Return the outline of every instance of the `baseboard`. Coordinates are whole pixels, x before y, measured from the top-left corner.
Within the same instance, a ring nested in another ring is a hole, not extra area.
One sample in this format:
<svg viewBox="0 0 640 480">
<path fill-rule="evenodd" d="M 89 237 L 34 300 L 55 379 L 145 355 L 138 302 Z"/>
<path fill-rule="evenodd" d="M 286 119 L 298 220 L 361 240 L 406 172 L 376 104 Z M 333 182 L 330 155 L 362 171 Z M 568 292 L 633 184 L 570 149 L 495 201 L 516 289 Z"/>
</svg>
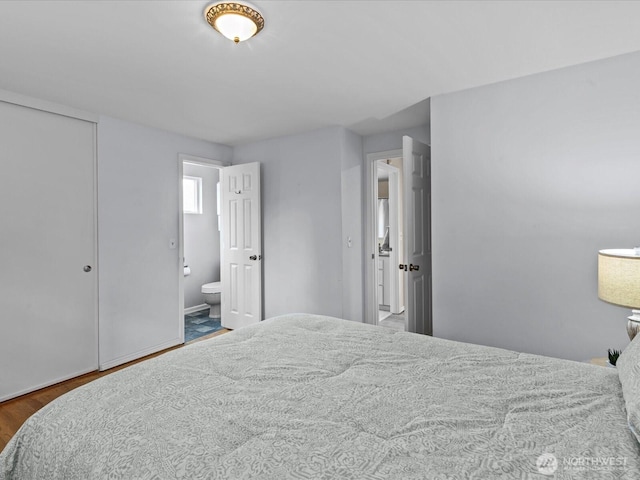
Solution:
<svg viewBox="0 0 640 480">
<path fill-rule="evenodd" d="M 35 386 L 29 387 L 23 390 L 9 394 L 9 395 L 0 397 L 0 402 L 2 402 L 27 394 L 47 387 L 52 386 L 65 381 L 96 371 L 97 367 L 93 367 L 88 370 L 84 369 L 58 378 Z"/>
<path fill-rule="evenodd" d="M 104 371 L 146 356 L 175 346 L 184 343 L 184 340 L 178 338 L 165 343 L 153 346 L 146 349 L 135 352 L 134 353 L 122 356 L 104 363 L 100 363 L 99 370 Z"/>
<path fill-rule="evenodd" d="M 209 308 L 209 305 L 205 304 L 200 304 L 202 305 L 198 305 L 184 309 L 184 314 L 189 314 L 204 310 Z"/>
</svg>

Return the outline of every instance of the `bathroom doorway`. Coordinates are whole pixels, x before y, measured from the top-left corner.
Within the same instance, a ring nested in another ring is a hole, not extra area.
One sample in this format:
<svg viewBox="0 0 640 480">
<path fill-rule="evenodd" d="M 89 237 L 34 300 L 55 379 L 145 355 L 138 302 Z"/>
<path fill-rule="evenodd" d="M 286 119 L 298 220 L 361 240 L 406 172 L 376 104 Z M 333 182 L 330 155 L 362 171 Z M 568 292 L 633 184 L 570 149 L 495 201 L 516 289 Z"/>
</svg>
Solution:
<svg viewBox="0 0 640 480">
<path fill-rule="evenodd" d="M 220 286 L 221 246 L 220 198 L 219 183 L 221 170 L 226 164 L 213 160 L 186 155 L 180 155 L 179 166 L 181 182 L 179 195 L 180 211 L 180 257 L 183 264 L 183 274 L 180 278 L 180 303 L 183 311 L 181 315 L 181 330 L 185 343 L 210 335 L 221 329 Z"/>
</svg>

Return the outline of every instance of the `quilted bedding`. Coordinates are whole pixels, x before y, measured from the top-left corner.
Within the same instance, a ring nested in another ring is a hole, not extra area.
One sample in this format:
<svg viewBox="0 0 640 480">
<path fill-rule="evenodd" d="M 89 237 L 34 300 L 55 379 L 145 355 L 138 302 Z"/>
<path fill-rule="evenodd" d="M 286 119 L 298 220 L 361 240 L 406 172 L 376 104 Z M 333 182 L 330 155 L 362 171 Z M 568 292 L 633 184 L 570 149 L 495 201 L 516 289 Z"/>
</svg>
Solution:
<svg viewBox="0 0 640 480">
<path fill-rule="evenodd" d="M 640 477 L 639 444 L 628 429 L 620 382 L 614 369 L 433 338 L 316 315 L 298 314 L 279 317 L 165 354 L 114 373 L 63 395 L 30 417 L 0 455 L 0 479 L 359 479 L 509 479 L 550 478 L 636 479 Z"/>
</svg>

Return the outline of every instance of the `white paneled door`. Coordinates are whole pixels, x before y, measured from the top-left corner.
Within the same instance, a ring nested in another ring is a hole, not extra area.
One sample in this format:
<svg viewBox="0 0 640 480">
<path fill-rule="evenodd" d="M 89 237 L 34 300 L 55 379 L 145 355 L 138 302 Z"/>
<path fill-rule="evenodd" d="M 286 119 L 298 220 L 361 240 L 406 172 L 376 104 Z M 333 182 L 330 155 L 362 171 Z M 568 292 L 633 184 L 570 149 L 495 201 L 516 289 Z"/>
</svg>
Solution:
<svg viewBox="0 0 640 480">
<path fill-rule="evenodd" d="M 222 288 L 221 303 L 221 311 L 222 327 L 236 329 L 262 321 L 262 267 L 261 236 L 260 179 L 260 163 L 250 163 L 225 167 L 221 172 L 221 200 L 223 212 L 221 275 Z"/>
<path fill-rule="evenodd" d="M 97 283 L 95 221 L 95 123 L 0 101 L 0 401 L 95 370 L 98 366 L 96 288 Z"/>
<path fill-rule="evenodd" d="M 431 198 L 430 163 L 430 147 L 407 136 L 403 136 L 403 161 L 405 204 L 405 217 L 406 233 L 404 241 L 405 267 L 407 271 L 408 279 L 405 295 L 407 310 L 407 326 L 409 331 L 424 334 L 432 334 L 431 281 L 431 247 L 430 220 Z"/>
</svg>

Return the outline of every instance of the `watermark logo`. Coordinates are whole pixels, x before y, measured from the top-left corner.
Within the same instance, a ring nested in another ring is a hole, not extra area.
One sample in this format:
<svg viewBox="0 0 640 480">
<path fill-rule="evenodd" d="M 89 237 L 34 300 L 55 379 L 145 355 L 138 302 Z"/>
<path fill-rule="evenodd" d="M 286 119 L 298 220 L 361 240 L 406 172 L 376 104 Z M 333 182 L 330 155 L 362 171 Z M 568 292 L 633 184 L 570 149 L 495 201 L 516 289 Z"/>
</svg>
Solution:
<svg viewBox="0 0 640 480">
<path fill-rule="evenodd" d="M 539 473 L 546 475 L 553 475 L 558 467 L 558 460 L 553 454 L 549 453 L 544 453 L 538 457 L 536 463 Z"/>
<path fill-rule="evenodd" d="M 626 457 L 567 457 L 569 458 L 564 458 L 562 463 L 565 470 L 584 471 L 601 471 L 624 470 L 626 467 Z"/>
<path fill-rule="evenodd" d="M 544 453 L 536 459 L 536 465 L 539 473 L 549 476 L 554 474 L 561 465 L 563 471 L 603 471 L 624 470 L 627 464 L 626 457 L 587 457 L 583 456 L 577 457 L 562 457 L 562 462 L 560 463 L 557 457 L 551 453 Z"/>
</svg>

